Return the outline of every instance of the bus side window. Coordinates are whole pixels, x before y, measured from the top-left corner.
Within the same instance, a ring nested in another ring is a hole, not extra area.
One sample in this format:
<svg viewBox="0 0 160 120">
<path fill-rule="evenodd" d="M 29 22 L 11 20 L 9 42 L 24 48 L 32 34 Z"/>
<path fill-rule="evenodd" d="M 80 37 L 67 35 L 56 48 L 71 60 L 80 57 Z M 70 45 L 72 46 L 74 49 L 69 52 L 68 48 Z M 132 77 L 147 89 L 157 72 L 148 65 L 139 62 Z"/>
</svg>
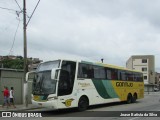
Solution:
<svg viewBox="0 0 160 120">
<path fill-rule="evenodd" d="M 78 78 L 87 78 L 88 77 L 87 72 L 87 66 L 85 64 L 81 64 L 80 62 L 78 69 Z"/>
<path fill-rule="evenodd" d="M 97 79 L 106 79 L 106 76 L 104 67 L 96 66 L 94 66 L 94 78 Z"/>
<path fill-rule="evenodd" d="M 132 72 L 126 72 L 126 80 L 129 81 L 133 81 L 133 76 Z"/>
<path fill-rule="evenodd" d="M 88 77 L 86 78 L 94 78 L 94 70 L 92 65 L 88 65 L 87 75 Z"/>
<path fill-rule="evenodd" d="M 79 65 L 78 72 L 78 78 L 93 78 L 94 76 L 94 71 L 93 66 L 88 64 L 84 64 L 80 63 Z"/>
<path fill-rule="evenodd" d="M 81 66 L 81 78 L 87 78 L 88 76 L 87 71 L 88 73 L 87 67 L 85 66 Z"/>
<path fill-rule="evenodd" d="M 134 73 L 134 81 L 141 82 L 143 81 L 143 75 L 140 73 Z"/>
<path fill-rule="evenodd" d="M 112 75 L 113 76 L 111 76 L 113 80 L 117 80 L 118 76 L 117 71 L 116 69 L 111 69 Z"/>
<path fill-rule="evenodd" d="M 122 70 L 118 70 L 118 80 L 122 80 L 121 71 Z"/>
<path fill-rule="evenodd" d="M 143 74 L 139 73 L 137 75 L 138 77 L 138 81 L 141 82 L 143 81 Z"/>
<path fill-rule="evenodd" d="M 125 71 L 121 71 L 121 80 L 126 80 L 126 72 Z"/>
<path fill-rule="evenodd" d="M 106 69 L 106 76 L 108 80 L 111 80 L 111 69 L 107 68 Z"/>
<path fill-rule="evenodd" d="M 138 81 L 137 75 L 138 74 L 134 73 L 134 81 Z"/>
</svg>

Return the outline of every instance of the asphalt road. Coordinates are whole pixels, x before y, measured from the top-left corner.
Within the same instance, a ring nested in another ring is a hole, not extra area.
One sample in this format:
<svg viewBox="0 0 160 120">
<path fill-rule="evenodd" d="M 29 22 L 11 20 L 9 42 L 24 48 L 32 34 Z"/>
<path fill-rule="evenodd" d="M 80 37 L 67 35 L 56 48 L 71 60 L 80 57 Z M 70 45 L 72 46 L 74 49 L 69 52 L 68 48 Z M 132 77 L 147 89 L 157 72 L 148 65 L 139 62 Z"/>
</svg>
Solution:
<svg viewBox="0 0 160 120">
<path fill-rule="evenodd" d="M 118 120 L 144 120 L 142 119 L 148 120 L 152 119 L 153 120 L 159 120 L 159 117 L 155 117 L 156 115 L 160 115 L 160 94 L 158 93 L 155 94 L 145 95 L 145 98 L 137 101 L 137 102 L 132 104 L 120 103 L 114 103 L 101 105 L 95 106 L 91 106 L 87 111 L 83 112 L 78 112 L 74 109 L 57 111 L 45 110 L 45 109 L 38 111 L 43 115 L 47 116 L 49 117 L 35 118 L 18 118 L 19 119 L 34 120 L 69 120 L 73 119 L 80 120 L 89 120 L 93 119 L 97 120 L 97 119 Z M 16 120 L 18 119 L 17 118 L 9 118 L 12 120 Z M 8 120 L 8 118 L 0 118 L 1 119 Z M 37 110 L 32 110 L 32 113 L 33 112 L 37 112 Z M 124 116 L 124 115 L 128 115 L 129 117 Z M 149 115 L 148 116 L 150 117 L 143 117 L 145 116 Z M 27 112 L 31 112 L 31 111 L 25 111 Z M 119 116 L 122 115 L 122 117 Z M 134 118 L 133 116 L 134 114 Z"/>
</svg>

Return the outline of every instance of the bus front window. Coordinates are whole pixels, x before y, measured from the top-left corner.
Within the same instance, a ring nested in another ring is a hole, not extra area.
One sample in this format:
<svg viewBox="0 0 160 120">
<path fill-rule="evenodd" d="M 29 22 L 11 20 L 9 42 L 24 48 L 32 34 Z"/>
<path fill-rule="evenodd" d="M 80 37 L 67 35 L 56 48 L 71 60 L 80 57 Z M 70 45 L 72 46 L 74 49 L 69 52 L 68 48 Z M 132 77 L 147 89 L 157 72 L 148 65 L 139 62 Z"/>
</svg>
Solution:
<svg viewBox="0 0 160 120">
<path fill-rule="evenodd" d="M 59 66 L 59 62 L 61 61 L 50 61 L 52 62 L 48 62 L 40 64 L 40 65 L 37 70 L 33 80 L 32 93 L 35 95 L 44 95 L 55 94 L 56 92 L 56 87 L 57 81 L 52 79 L 51 78 L 51 69 L 56 68 L 60 67 Z"/>
<path fill-rule="evenodd" d="M 51 80 L 51 71 L 46 71 L 44 72 L 39 72 L 35 75 L 33 83 L 33 91 L 32 91 L 34 95 L 42 95 L 55 94 L 56 90 L 56 85 L 57 81 L 55 80 Z"/>
</svg>

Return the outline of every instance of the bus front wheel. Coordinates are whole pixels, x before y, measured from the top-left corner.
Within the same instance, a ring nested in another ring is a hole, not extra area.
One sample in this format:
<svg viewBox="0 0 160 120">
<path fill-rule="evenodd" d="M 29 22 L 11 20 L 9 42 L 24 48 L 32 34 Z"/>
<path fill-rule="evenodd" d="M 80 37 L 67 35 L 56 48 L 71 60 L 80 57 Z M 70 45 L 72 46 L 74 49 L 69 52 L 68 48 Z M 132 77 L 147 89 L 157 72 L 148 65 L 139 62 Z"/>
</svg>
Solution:
<svg viewBox="0 0 160 120">
<path fill-rule="evenodd" d="M 88 98 L 84 96 L 83 96 L 79 99 L 78 106 L 78 111 L 84 111 L 88 108 L 89 104 Z"/>
<path fill-rule="evenodd" d="M 129 105 L 132 101 L 132 95 L 130 94 L 128 94 L 127 98 L 127 102 Z"/>
</svg>

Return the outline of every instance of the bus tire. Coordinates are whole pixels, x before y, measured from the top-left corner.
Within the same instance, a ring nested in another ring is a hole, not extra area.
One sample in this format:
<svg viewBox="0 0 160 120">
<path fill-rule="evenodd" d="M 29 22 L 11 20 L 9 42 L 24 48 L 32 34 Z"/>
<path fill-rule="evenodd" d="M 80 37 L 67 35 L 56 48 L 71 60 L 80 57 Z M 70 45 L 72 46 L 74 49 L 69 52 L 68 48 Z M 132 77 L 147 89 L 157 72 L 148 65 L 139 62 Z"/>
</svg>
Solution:
<svg viewBox="0 0 160 120">
<path fill-rule="evenodd" d="M 127 97 L 127 102 L 126 100 L 127 104 L 130 104 L 132 101 L 132 95 L 129 93 Z"/>
<path fill-rule="evenodd" d="M 88 108 L 89 104 L 89 101 L 87 97 L 86 96 L 82 96 L 79 100 L 78 105 L 78 111 L 81 111 L 79 112 L 84 111 Z"/>
<path fill-rule="evenodd" d="M 135 103 L 137 99 L 137 94 L 135 92 L 132 98 L 132 103 Z"/>
</svg>

